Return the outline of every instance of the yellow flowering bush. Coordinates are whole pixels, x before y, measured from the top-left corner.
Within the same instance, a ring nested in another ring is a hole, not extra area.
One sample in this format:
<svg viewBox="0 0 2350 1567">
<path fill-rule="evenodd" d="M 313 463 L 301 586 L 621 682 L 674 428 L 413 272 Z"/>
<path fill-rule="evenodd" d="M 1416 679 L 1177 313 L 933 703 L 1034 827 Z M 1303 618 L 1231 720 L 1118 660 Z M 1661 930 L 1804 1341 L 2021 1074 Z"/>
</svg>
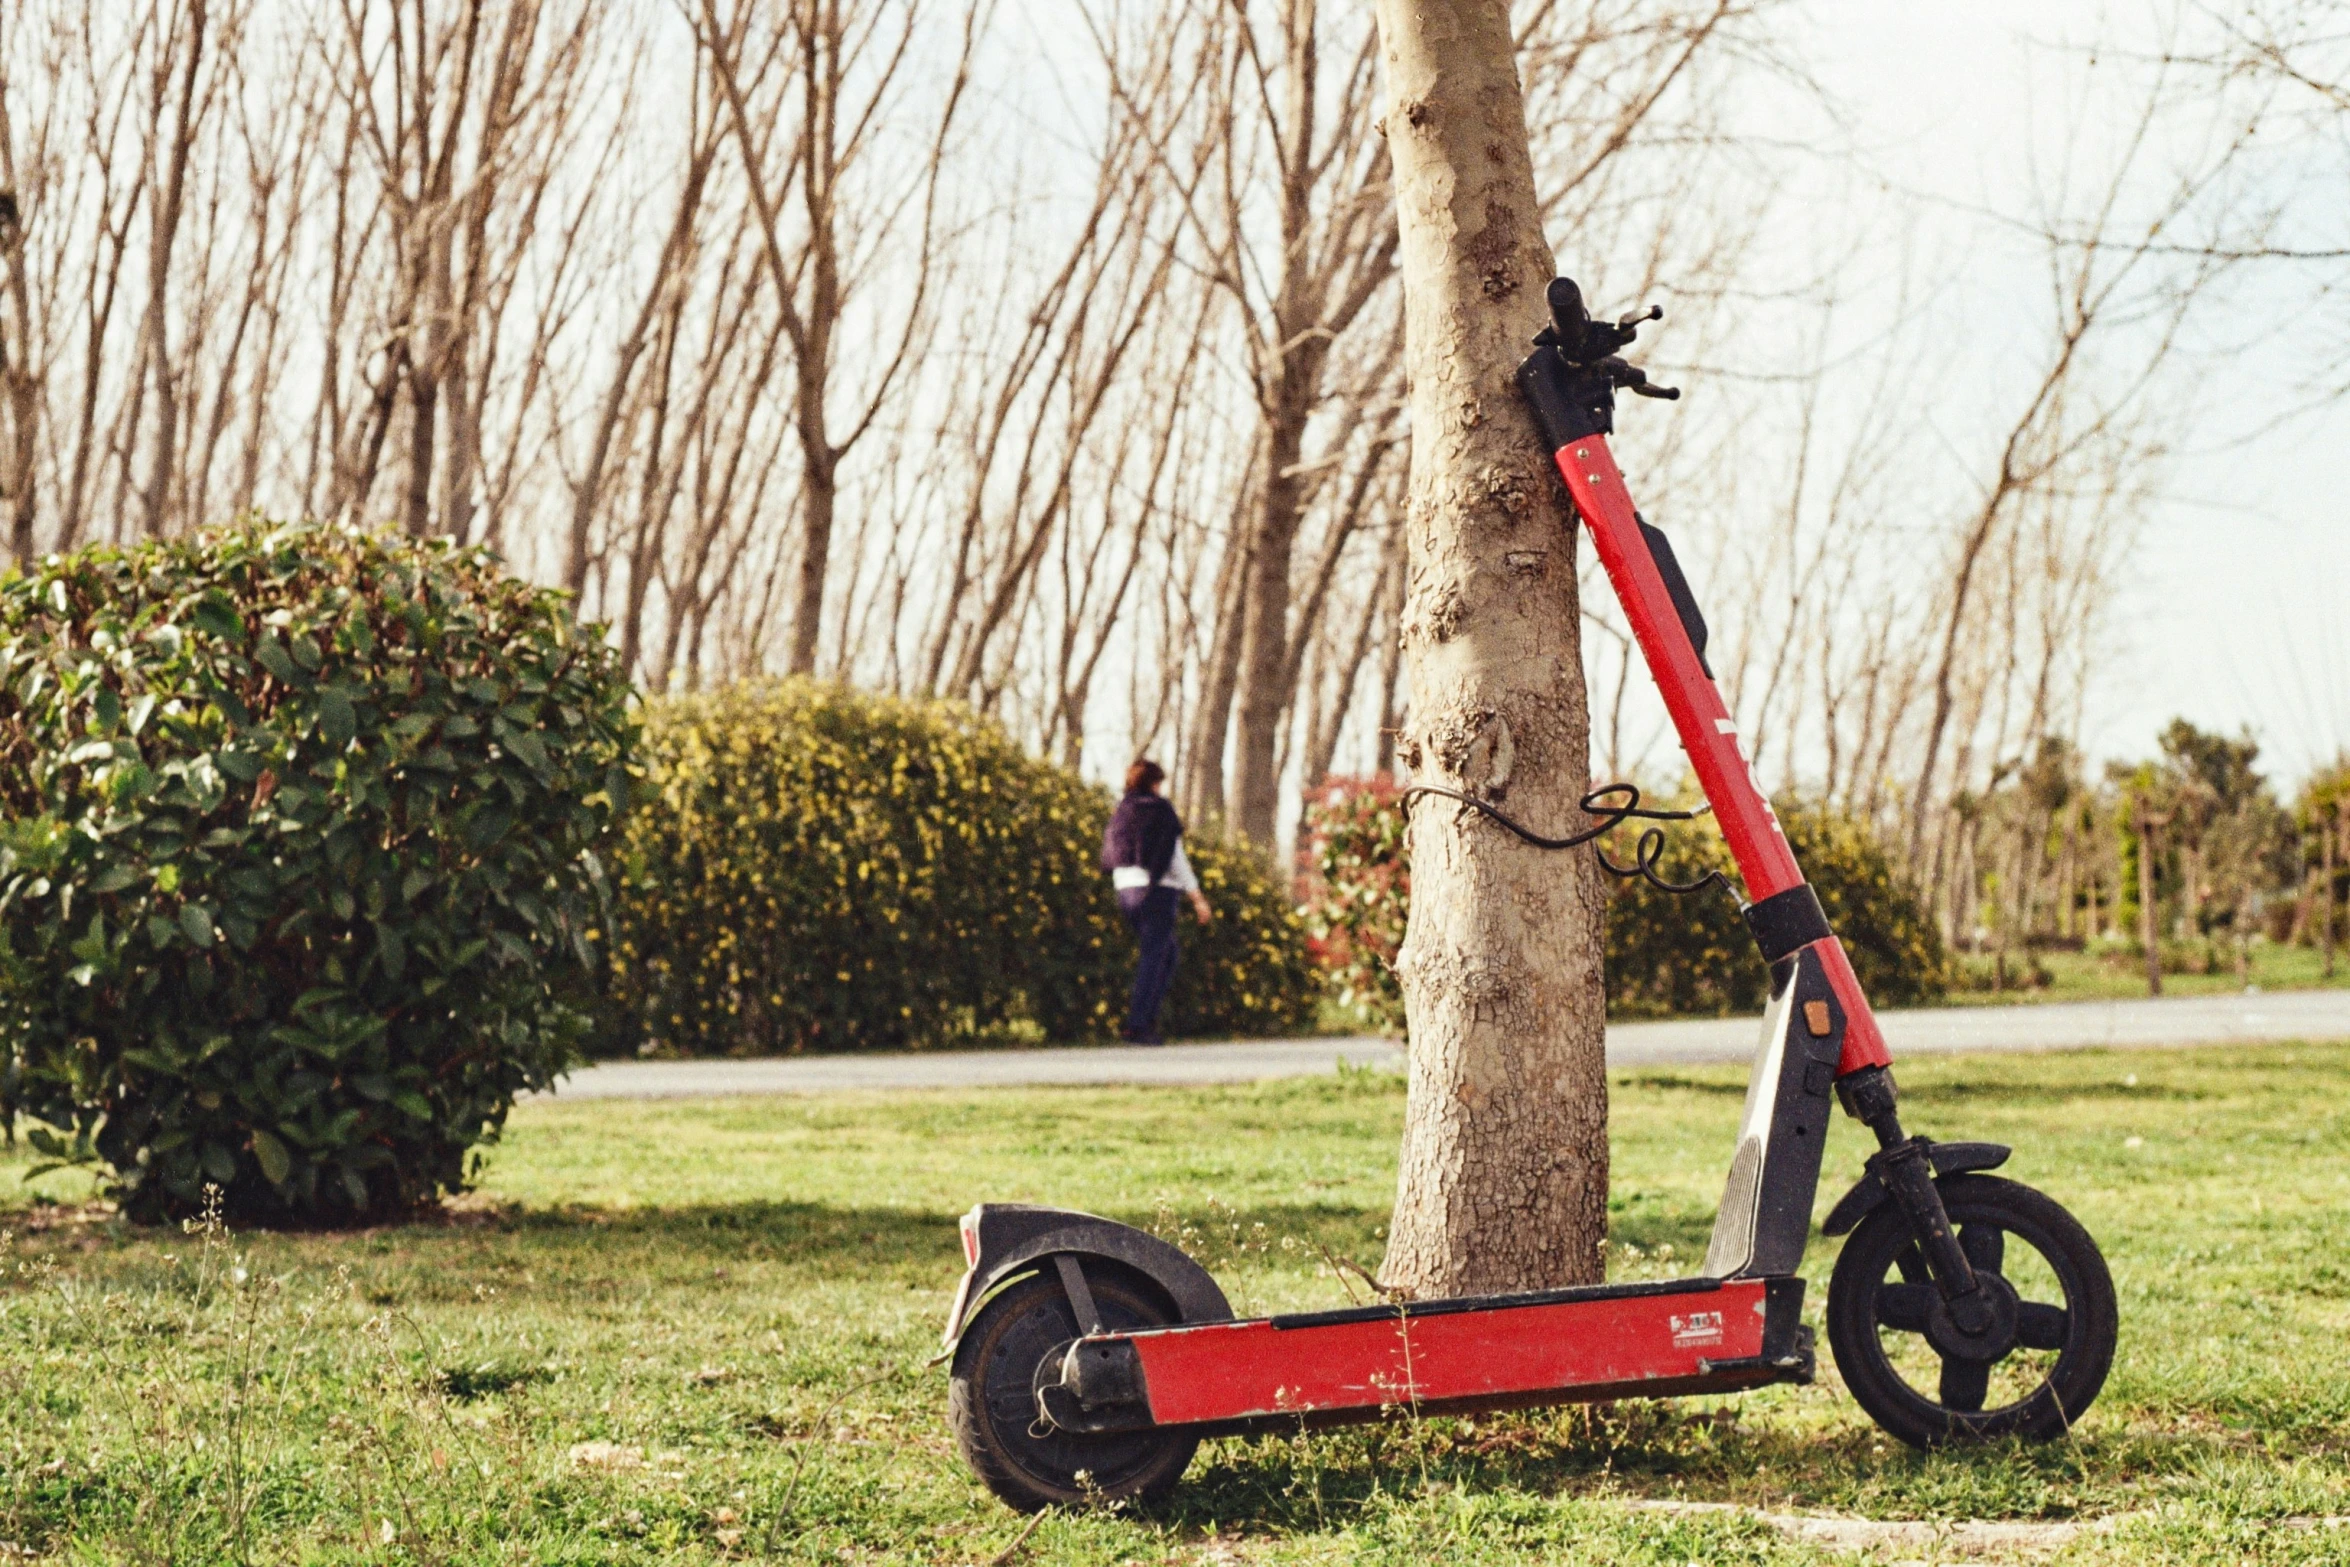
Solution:
<svg viewBox="0 0 2350 1567">
<path fill-rule="evenodd" d="M 908 1048 L 1024 1038 L 1063 1041 L 1112 1035 L 1132 976 L 1133 950 L 1095 856 L 1112 801 L 1102 789 L 1023 752 L 1004 732 L 954 702 L 896 698 L 792 679 L 648 702 L 639 756 L 645 771 L 618 868 L 615 916 L 607 936 L 605 1051 L 695 1055 Z M 1168 1026 L 1189 1033 L 1276 1033 L 1310 1024 L 1318 988 L 1294 907 L 1253 853 L 1195 836 L 1191 856 L 1221 916 L 1209 932 L 1191 925 Z"/>
</svg>

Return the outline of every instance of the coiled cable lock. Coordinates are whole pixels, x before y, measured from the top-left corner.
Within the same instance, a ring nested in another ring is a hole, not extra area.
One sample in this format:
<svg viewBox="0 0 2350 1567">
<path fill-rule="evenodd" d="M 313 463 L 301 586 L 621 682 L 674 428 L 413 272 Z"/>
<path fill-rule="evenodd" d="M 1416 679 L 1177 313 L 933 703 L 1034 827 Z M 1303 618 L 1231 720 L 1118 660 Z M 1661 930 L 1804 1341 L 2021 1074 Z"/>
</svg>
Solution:
<svg viewBox="0 0 2350 1567">
<path fill-rule="evenodd" d="M 1416 796 L 1426 795 L 1450 799 L 1475 809 L 1535 848 L 1559 851 L 1591 843 L 1600 867 L 1619 879 L 1639 878 L 1666 894 L 1688 895 L 1717 886 L 1730 892 L 1728 880 L 1718 868 L 1686 884 L 1665 879 L 1655 871 L 1665 847 L 1664 829 L 1653 826 L 1644 829 L 1637 839 L 1632 863 L 1618 865 L 1596 841 L 1628 820 L 1671 821 L 1691 820 L 1710 812 L 1710 804 L 1686 812 L 1642 807 L 1639 787 L 1620 781 L 1589 792 L 1579 801 L 1579 809 L 1596 820 L 1596 825 L 1567 837 L 1552 838 L 1538 834 L 1489 803 L 1463 792 L 1424 783 L 1406 788 L 1398 797 L 1399 806 L 1407 807 Z"/>
</svg>

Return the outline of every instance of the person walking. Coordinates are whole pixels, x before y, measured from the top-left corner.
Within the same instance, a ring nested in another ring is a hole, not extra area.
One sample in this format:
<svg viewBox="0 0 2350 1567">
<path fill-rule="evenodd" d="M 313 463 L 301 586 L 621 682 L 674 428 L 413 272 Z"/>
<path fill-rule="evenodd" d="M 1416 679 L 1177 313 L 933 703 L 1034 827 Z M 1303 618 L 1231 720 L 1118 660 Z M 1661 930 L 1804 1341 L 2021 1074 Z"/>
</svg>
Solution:
<svg viewBox="0 0 2350 1567">
<path fill-rule="evenodd" d="M 1120 1036 L 1130 1044 L 1162 1044 L 1157 1017 L 1173 979 L 1179 954 L 1176 931 L 1178 899 L 1187 894 L 1199 923 L 1206 926 L 1213 914 L 1182 846 L 1183 824 L 1174 807 L 1158 793 L 1166 774 L 1154 761 L 1139 759 L 1126 770 L 1125 791 L 1104 834 L 1100 864 L 1110 875 L 1122 914 L 1137 938 L 1140 952 L 1129 1012 Z"/>
</svg>

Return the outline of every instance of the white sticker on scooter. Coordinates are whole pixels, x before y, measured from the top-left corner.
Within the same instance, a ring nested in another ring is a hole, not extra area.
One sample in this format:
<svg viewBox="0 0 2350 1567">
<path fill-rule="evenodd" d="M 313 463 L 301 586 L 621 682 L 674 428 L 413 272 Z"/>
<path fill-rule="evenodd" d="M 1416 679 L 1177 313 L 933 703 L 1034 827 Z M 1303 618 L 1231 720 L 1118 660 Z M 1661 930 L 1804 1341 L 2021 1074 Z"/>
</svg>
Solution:
<svg viewBox="0 0 2350 1567">
<path fill-rule="evenodd" d="M 1751 763 L 1745 758 L 1742 747 L 1737 742 L 1737 729 L 1733 720 L 1723 718 L 1714 720 L 1714 726 L 1718 734 L 1731 737 L 1734 752 L 1747 775 L 1750 787 L 1775 831 L 1784 832 L 1766 792 L 1762 787 Z"/>
<path fill-rule="evenodd" d="M 1688 1348 L 1720 1345 L 1723 1340 L 1723 1312 L 1713 1311 L 1669 1316 L 1673 1347 Z"/>
</svg>

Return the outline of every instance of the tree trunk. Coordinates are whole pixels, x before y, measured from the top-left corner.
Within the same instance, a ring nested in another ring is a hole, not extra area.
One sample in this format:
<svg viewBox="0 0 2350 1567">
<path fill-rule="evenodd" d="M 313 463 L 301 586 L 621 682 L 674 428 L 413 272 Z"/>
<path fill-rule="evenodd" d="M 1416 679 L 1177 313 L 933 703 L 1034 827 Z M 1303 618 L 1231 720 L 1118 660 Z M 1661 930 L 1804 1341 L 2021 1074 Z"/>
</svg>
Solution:
<svg viewBox="0 0 2350 1567">
<path fill-rule="evenodd" d="M 1225 816 L 1225 759 L 1242 644 L 1239 628 L 1249 564 L 1246 543 L 1236 531 L 1223 567 L 1217 602 L 1217 616 L 1203 678 L 1202 700 L 1193 720 L 1185 767 L 1188 780 L 1182 802 L 1184 810 L 1198 817 L 1221 819 Z"/>
<path fill-rule="evenodd" d="M 814 674 L 830 551 L 836 516 L 836 477 L 821 443 L 821 423 L 818 440 L 810 444 L 811 467 L 804 472 L 802 498 L 802 549 L 797 571 L 791 641 L 787 672 L 794 675 Z"/>
<path fill-rule="evenodd" d="M 1274 846 L 1279 798 L 1278 740 L 1296 688 L 1289 660 L 1292 561 L 1306 488 L 1298 471 L 1308 409 L 1286 406 L 1279 408 L 1268 432 L 1266 479 L 1242 592 L 1234 736 L 1233 823 L 1243 835 L 1269 854 Z M 1292 350 L 1291 360 L 1309 357 Z M 1284 375 L 1299 374 L 1294 363 Z"/>
<path fill-rule="evenodd" d="M 1402 551 L 1396 551 L 1379 591 L 1386 606 L 1387 623 L 1383 642 L 1380 695 L 1377 717 L 1378 730 L 1373 772 L 1380 776 L 1391 777 L 1395 769 L 1396 739 L 1404 718 L 1401 696 L 1402 652 L 1400 626 L 1407 580 L 1406 560 Z"/>
<path fill-rule="evenodd" d="M 159 421 L 144 504 L 146 536 L 162 537 L 173 518 L 172 499 L 178 463 L 178 441 L 181 412 L 176 368 L 171 361 L 168 340 L 173 253 L 183 213 L 193 134 L 192 124 L 199 72 L 207 42 L 208 6 L 200 0 L 189 11 L 188 55 L 183 73 L 162 191 L 150 214 L 149 303 L 146 321 L 148 365 L 154 372 Z M 177 45 L 176 30 L 163 41 L 166 57 Z M 129 434 L 136 437 L 135 419 Z"/>
<path fill-rule="evenodd" d="M 2336 871 L 2336 846 L 2339 833 L 2339 806 L 2334 806 L 2329 816 L 2320 816 L 2324 823 L 2321 853 L 2320 912 L 2324 978 L 2333 979 L 2336 969 L 2335 879 Z"/>
<path fill-rule="evenodd" d="M 27 270 L 20 216 L 13 191 L 0 192 L 0 264 L 5 263 L 6 321 L 0 325 L 0 398 L 7 414 L 8 440 L 0 448 L 0 502 L 6 509 L 9 558 L 22 565 L 33 560 L 38 497 L 39 425 L 43 404 L 43 374 L 33 361 L 32 289 Z M 4 105 L 0 105 L 0 157 L 12 171 L 15 166 Z"/>
<path fill-rule="evenodd" d="M 2161 975 L 2155 895 L 2153 820 L 2141 806 L 2138 813 L 2138 877 L 2140 912 L 2140 931 L 2149 996 L 2161 995 Z"/>
<path fill-rule="evenodd" d="M 1541 232 L 1506 0 L 1377 0 L 1401 233 L 1411 417 L 1410 592 L 1403 628 L 1412 701 L 1400 757 L 1419 779 L 1482 793 L 1549 833 L 1580 824 L 1575 805 L 1588 783 L 1588 725 L 1579 647 L 1573 515 L 1512 376 L 1542 318 L 1553 259 Z M 1543 854 L 1454 803 L 1425 797 L 1413 808 L 1413 910 L 1399 962 L 1410 1032 L 1410 1085 L 1396 1208 L 1382 1278 L 1417 1298 L 1590 1282 L 1603 1275 L 1608 1152 L 1601 944 L 1603 897 L 1589 853 Z"/>
</svg>

